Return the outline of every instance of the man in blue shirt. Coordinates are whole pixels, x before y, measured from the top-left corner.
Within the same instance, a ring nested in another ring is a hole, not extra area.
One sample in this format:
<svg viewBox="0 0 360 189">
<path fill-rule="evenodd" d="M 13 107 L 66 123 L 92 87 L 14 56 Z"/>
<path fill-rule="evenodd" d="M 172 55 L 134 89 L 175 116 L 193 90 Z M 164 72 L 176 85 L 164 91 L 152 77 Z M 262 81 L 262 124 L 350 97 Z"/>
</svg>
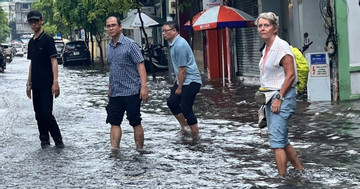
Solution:
<svg viewBox="0 0 360 189">
<path fill-rule="evenodd" d="M 174 82 L 174 86 L 172 87 L 170 96 L 167 101 L 167 104 L 173 114 L 181 125 L 180 133 L 185 134 L 186 132 L 186 128 L 189 126 L 192 132 L 194 139 L 196 139 L 199 134 L 198 124 L 197 119 L 193 111 L 193 107 L 196 96 L 200 89 L 202 83 L 201 76 L 194 57 L 192 50 L 186 40 L 179 35 L 179 28 L 177 24 L 173 21 L 165 22 L 162 28 L 162 32 L 164 39 L 169 41 L 170 45 L 170 53 L 173 66 L 176 77 Z"/>
<path fill-rule="evenodd" d="M 107 61 L 110 68 L 109 85 L 109 89 L 108 93 L 109 99 L 109 103 L 106 108 L 107 112 L 107 118 L 106 122 L 111 124 L 110 138 L 112 148 L 119 148 L 122 134 L 121 128 L 121 124 L 125 111 L 127 112 L 127 118 L 134 131 L 134 138 L 136 145 L 136 149 L 141 152 L 144 142 L 144 132 L 141 123 L 140 105 L 143 100 L 145 103 L 148 99 L 147 76 L 144 64 L 144 60 L 139 45 L 132 40 L 124 36 L 122 32 L 121 20 L 117 17 L 110 16 L 106 21 L 106 26 L 108 34 L 113 38 L 107 46 Z"/>
</svg>

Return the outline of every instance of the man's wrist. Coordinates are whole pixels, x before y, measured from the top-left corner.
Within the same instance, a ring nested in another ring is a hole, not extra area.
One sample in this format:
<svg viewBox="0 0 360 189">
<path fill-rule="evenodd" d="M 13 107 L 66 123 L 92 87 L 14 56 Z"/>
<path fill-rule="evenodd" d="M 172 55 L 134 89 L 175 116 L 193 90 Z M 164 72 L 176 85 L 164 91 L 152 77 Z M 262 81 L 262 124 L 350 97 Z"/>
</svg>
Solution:
<svg viewBox="0 0 360 189">
<path fill-rule="evenodd" d="M 26 86 L 31 87 L 32 85 L 31 81 L 30 83 L 26 83 Z"/>
</svg>

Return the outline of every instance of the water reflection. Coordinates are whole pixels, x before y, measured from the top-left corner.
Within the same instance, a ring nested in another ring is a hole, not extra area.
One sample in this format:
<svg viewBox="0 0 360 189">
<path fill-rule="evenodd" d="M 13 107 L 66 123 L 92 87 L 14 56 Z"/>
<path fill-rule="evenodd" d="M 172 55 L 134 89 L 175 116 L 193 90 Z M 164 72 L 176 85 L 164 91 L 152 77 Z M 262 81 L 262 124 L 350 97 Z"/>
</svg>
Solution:
<svg viewBox="0 0 360 189">
<path fill-rule="evenodd" d="M 72 188 L 356 188 L 360 185 L 359 136 L 360 118 L 359 101 L 336 103 L 310 103 L 299 98 L 297 112 L 291 121 L 289 138 L 296 149 L 306 170 L 302 175 L 289 169 L 289 176 L 285 178 L 278 178 L 272 151 L 270 150 L 267 137 L 261 137 L 260 132 L 255 123 L 257 106 L 253 101 L 253 95 L 257 88 L 237 82 L 223 88 L 221 81 L 205 81 L 196 101 L 195 112 L 199 119 L 201 138 L 200 142 L 194 143 L 190 137 L 178 135 L 179 125 L 166 106 L 166 99 L 169 94 L 171 85 L 167 83 L 167 73 L 158 73 L 158 80 L 149 82 L 150 100 L 142 105 L 143 126 L 145 131 L 145 149 L 153 153 L 144 154 L 136 152 L 133 140 L 133 130 L 124 119 L 121 150 L 115 153 L 109 146 L 109 125 L 105 124 L 106 113 L 104 109 L 107 103 L 108 70 L 95 67 L 60 67 L 60 78 L 61 96 L 55 100 L 54 112 L 64 136 L 65 149 L 59 150 L 54 147 L 42 150 L 38 142 L 38 134 L 31 103 L 25 96 L 24 82 L 26 84 L 28 61 L 20 58 L 8 65 L 8 72 L 0 77 L 0 112 L 3 116 L 0 121 L 0 160 L 1 188 Z"/>
</svg>

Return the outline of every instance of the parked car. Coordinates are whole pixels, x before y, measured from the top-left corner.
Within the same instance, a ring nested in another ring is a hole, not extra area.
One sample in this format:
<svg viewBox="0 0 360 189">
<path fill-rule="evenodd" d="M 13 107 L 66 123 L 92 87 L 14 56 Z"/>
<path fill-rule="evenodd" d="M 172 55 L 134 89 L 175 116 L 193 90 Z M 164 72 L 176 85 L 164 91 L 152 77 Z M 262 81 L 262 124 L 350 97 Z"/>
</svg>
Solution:
<svg viewBox="0 0 360 189">
<path fill-rule="evenodd" d="M 1 44 L 0 45 L 3 49 L 4 51 L 4 58 L 8 63 L 12 62 L 13 58 L 13 55 L 12 48 L 10 44 L 3 43 Z"/>
<path fill-rule="evenodd" d="M 23 43 L 20 41 L 13 41 L 11 42 L 11 46 L 12 46 L 16 49 L 16 53 L 15 56 L 19 56 L 23 57 L 24 55 L 24 50 Z"/>
<path fill-rule="evenodd" d="M 64 48 L 64 42 L 61 40 L 55 40 L 55 45 L 57 52 L 57 58 L 58 64 L 62 64 L 62 56 Z"/>
<path fill-rule="evenodd" d="M 77 63 L 88 65 L 90 65 L 91 62 L 90 57 L 90 52 L 86 43 L 84 42 L 86 41 L 71 41 L 66 44 L 63 53 L 63 65 L 66 66 L 73 65 Z"/>
</svg>

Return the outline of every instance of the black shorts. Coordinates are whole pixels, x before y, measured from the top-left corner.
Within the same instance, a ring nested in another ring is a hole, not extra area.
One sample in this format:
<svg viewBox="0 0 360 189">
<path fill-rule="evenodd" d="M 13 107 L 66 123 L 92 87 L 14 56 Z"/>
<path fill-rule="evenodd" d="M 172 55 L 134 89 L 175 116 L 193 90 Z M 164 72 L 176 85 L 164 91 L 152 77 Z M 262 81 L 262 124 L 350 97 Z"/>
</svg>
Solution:
<svg viewBox="0 0 360 189">
<path fill-rule="evenodd" d="M 124 116 L 125 110 L 127 115 L 127 119 L 129 120 L 129 124 L 134 127 L 141 124 L 141 116 L 140 111 L 141 99 L 139 98 L 139 94 L 135 94 L 137 95 L 128 96 L 114 97 L 110 97 L 109 103 L 108 104 L 106 108 L 107 112 L 107 116 L 106 123 L 110 123 L 111 125 L 115 125 L 120 126 L 122 122 Z"/>
</svg>

